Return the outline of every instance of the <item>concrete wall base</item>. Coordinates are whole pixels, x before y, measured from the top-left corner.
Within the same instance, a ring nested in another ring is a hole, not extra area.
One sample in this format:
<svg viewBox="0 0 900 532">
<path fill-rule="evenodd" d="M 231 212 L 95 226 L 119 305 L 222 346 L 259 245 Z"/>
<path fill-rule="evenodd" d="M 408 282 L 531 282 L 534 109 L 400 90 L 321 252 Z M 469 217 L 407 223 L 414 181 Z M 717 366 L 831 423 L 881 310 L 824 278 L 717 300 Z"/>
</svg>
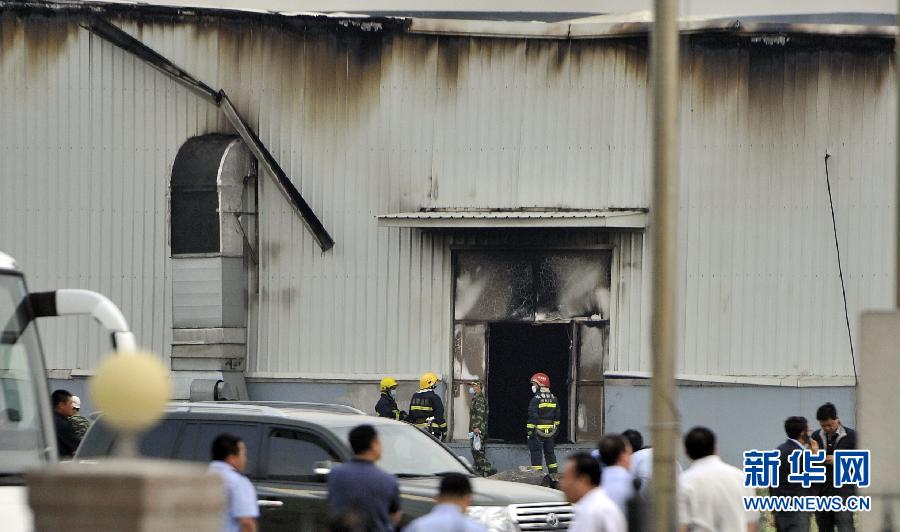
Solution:
<svg viewBox="0 0 900 532">
<path fill-rule="evenodd" d="M 98 530 L 117 530 L 133 532 L 148 532 L 162 530 L 189 530 L 199 532 L 215 532 L 221 528 L 222 513 L 227 502 L 222 478 L 200 465 L 153 460 L 109 460 L 85 468 L 70 464 L 55 464 L 30 473 L 27 478 L 29 503 L 33 511 L 36 532 L 65 530 L 73 532 L 92 532 Z"/>
</svg>

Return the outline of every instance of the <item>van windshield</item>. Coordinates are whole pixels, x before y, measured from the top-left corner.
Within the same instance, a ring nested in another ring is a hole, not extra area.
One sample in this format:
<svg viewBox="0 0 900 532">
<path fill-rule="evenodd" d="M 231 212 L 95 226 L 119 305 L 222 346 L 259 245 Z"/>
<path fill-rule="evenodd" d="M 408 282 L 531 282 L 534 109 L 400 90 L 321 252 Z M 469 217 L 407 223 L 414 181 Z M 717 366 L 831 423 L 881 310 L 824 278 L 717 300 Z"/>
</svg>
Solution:
<svg viewBox="0 0 900 532">
<path fill-rule="evenodd" d="M 425 433 L 410 425 L 401 424 L 395 425 L 378 425 L 376 429 L 383 448 L 383 455 L 377 465 L 386 471 L 395 475 L 411 477 L 418 476 L 433 476 L 451 472 L 469 475 L 470 473 L 459 459 Z M 341 441 L 349 447 L 349 433 L 356 425 L 344 427 L 329 427 Z"/>
<path fill-rule="evenodd" d="M 0 272 L 0 348 L 0 483 L 6 483 L 27 470 L 46 462 L 52 451 L 48 448 L 51 442 L 44 432 L 45 422 L 40 395 L 45 392 L 42 358 L 34 321 L 29 319 L 23 303 L 27 295 L 23 278 L 19 274 Z"/>
</svg>

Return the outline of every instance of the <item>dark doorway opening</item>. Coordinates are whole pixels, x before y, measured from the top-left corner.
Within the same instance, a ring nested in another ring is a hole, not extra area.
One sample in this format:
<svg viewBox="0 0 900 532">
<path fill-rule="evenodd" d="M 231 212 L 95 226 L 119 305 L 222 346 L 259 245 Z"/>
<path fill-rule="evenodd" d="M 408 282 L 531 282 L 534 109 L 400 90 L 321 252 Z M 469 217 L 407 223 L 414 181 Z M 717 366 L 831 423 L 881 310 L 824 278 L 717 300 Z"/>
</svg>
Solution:
<svg viewBox="0 0 900 532">
<path fill-rule="evenodd" d="M 568 427 L 568 380 L 570 364 L 569 324 L 533 325 L 529 323 L 491 323 L 489 327 L 489 347 L 488 351 L 487 390 L 489 406 L 489 437 L 512 442 L 524 442 L 526 438 L 527 408 L 533 395 L 530 388 L 529 379 L 535 372 L 545 372 L 551 379 L 551 390 L 557 397 L 561 410 L 560 430 L 556 437 L 557 442 L 569 442 Z"/>
</svg>

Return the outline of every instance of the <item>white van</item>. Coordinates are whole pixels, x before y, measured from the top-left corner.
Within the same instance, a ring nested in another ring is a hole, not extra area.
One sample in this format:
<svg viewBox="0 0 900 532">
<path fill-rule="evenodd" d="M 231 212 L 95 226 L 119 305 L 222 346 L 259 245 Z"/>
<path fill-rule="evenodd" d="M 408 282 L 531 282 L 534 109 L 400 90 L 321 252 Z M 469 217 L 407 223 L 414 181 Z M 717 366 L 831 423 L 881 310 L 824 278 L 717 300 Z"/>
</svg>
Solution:
<svg viewBox="0 0 900 532">
<path fill-rule="evenodd" d="M 109 299 L 93 291 L 68 289 L 37 293 L 27 292 L 24 275 L 10 256 L 0 252 L 0 522 L 5 532 L 22 532 L 33 530 L 33 519 L 28 505 L 24 477 L 25 471 L 58 461 L 53 421 L 43 355 L 35 319 L 41 317 L 72 315 L 91 315 L 110 331 L 114 349 L 126 351 L 135 350 L 135 340 L 122 313 Z"/>
</svg>

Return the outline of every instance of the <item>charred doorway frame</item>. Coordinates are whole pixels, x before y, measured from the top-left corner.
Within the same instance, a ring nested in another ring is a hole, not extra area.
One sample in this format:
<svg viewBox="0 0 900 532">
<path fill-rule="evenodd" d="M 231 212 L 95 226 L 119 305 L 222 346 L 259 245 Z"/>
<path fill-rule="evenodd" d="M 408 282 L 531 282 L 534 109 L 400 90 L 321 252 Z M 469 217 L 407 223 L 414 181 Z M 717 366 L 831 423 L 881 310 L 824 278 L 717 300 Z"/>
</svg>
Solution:
<svg viewBox="0 0 900 532">
<path fill-rule="evenodd" d="M 449 432 L 451 440 L 455 429 L 452 425 L 455 421 L 455 397 L 462 395 L 461 384 L 468 381 L 461 379 L 457 380 L 455 368 L 455 331 L 457 325 L 485 325 L 484 352 L 484 382 L 488 380 L 489 363 L 490 323 L 516 323 L 537 326 L 544 324 L 567 324 L 569 328 L 570 346 L 570 364 L 566 392 L 569 402 L 569 413 L 566 421 L 570 440 L 575 443 L 581 443 L 577 436 L 576 418 L 578 411 L 578 386 L 600 387 L 603 392 L 601 396 L 599 434 L 605 432 L 605 374 L 611 348 L 615 344 L 611 325 L 617 320 L 616 310 L 618 295 L 619 262 L 616 246 L 612 244 L 561 246 L 517 245 L 506 243 L 501 245 L 481 244 L 450 244 L 451 261 L 450 328 L 450 342 L 448 354 L 450 372 L 448 385 L 447 418 L 450 422 Z M 579 318 L 540 321 L 504 320 L 457 320 L 455 316 L 456 306 L 458 259 L 459 253 L 472 252 L 533 252 L 540 253 L 608 251 L 610 255 L 610 306 L 608 319 L 594 320 Z M 607 350 L 603 354 L 600 379 L 579 379 L 581 326 L 605 326 L 607 337 Z"/>
</svg>

